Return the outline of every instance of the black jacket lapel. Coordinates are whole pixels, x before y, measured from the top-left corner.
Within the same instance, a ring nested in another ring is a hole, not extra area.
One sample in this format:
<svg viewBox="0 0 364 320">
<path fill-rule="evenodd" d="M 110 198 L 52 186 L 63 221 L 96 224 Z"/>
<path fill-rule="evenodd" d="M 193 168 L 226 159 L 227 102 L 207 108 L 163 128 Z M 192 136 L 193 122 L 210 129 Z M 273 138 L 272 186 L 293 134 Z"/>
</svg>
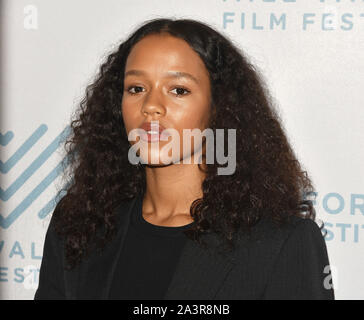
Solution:
<svg viewBox="0 0 364 320">
<path fill-rule="evenodd" d="M 188 240 L 182 252 L 174 274 L 164 297 L 165 300 L 194 300 L 201 299 L 212 300 L 217 293 L 220 287 L 235 263 L 232 256 L 218 254 L 213 248 L 216 248 L 217 238 L 215 234 L 209 234 L 204 236 L 207 243 L 212 248 L 205 249 L 200 246 L 192 240 Z"/>
</svg>

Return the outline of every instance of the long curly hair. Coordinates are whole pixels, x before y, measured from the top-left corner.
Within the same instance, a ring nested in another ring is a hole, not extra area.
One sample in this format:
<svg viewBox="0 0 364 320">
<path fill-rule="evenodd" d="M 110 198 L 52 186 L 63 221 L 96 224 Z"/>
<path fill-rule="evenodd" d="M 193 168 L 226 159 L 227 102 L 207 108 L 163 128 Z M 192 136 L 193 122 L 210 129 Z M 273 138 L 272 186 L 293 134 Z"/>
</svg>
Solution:
<svg viewBox="0 0 364 320">
<path fill-rule="evenodd" d="M 136 30 L 109 55 L 102 64 L 92 84 L 89 84 L 70 125 L 71 131 L 64 144 L 68 160 L 64 175 L 70 170 L 66 186 L 58 192 L 67 192 L 59 201 L 53 213 L 57 233 L 64 238 L 66 259 L 70 268 L 76 266 L 90 251 L 93 243 L 102 249 L 117 231 L 115 209 L 123 201 L 128 200 L 145 191 L 145 167 L 131 164 L 128 160 L 129 143 L 121 112 L 124 74 L 127 57 L 134 45 L 147 35 L 165 33 L 185 40 L 203 61 L 209 73 L 211 88 L 211 105 L 214 115 L 210 123 L 210 129 L 236 129 L 236 171 L 231 175 L 217 175 L 218 162 L 207 165 L 206 177 L 202 184 L 203 197 L 194 201 L 189 209 L 194 222 L 185 233 L 190 239 L 202 244 L 201 235 L 207 231 L 218 233 L 230 249 L 234 247 L 234 236 L 239 229 L 247 231 L 263 217 L 268 216 L 278 225 L 284 224 L 290 216 L 295 215 L 314 220 L 316 215 L 312 200 L 308 200 L 307 195 L 315 195 L 311 180 L 297 159 L 284 131 L 279 114 L 258 69 L 251 63 L 241 49 L 225 36 L 204 23 L 189 19 L 175 19 L 159 18 L 147 21 Z"/>
</svg>

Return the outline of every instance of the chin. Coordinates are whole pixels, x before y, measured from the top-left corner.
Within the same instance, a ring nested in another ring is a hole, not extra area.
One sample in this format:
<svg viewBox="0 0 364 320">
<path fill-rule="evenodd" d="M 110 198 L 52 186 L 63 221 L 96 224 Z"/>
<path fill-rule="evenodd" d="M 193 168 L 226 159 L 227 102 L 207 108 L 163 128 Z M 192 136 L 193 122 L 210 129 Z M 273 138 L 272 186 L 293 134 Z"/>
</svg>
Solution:
<svg viewBox="0 0 364 320">
<path fill-rule="evenodd" d="M 151 168 L 167 167 L 173 164 L 174 163 L 165 164 L 159 163 L 161 164 L 151 164 L 148 163 L 144 165 Z"/>
</svg>

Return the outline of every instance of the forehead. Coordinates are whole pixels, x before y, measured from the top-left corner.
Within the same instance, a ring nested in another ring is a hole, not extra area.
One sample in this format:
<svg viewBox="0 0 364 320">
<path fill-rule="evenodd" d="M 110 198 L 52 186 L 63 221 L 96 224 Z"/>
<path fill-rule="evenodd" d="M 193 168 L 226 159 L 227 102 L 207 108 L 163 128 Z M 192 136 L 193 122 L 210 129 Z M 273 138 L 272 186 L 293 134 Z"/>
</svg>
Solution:
<svg viewBox="0 0 364 320">
<path fill-rule="evenodd" d="M 207 76 L 208 73 L 202 60 L 196 52 L 191 48 L 187 42 L 182 39 L 166 34 L 157 34 L 155 35 L 148 35 L 134 45 L 129 54 L 126 64 L 126 70 L 133 68 L 143 69 L 149 71 L 159 71 L 163 72 L 168 70 L 185 71 L 192 73 L 197 76 Z"/>
</svg>

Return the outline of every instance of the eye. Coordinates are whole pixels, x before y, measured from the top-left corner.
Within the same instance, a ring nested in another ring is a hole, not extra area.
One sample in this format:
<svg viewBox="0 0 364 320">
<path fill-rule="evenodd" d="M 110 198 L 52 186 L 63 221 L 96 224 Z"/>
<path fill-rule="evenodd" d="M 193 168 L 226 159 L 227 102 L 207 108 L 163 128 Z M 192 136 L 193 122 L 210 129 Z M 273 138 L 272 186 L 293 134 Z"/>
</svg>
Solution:
<svg viewBox="0 0 364 320">
<path fill-rule="evenodd" d="M 183 87 L 176 87 L 171 91 L 176 90 L 177 90 L 177 91 L 176 95 L 179 96 L 185 95 L 191 92 L 190 91 L 190 90 L 187 89 Z M 184 91 L 188 93 L 184 94 L 183 93 Z"/>
<path fill-rule="evenodd" d="M 138 86 L 130 86 L 127 88 L 127 92 L 133 95 L 137 94 L 138 93 L 142 91 L 135 90 L 138 92 L 131 92 L 130 90 L 134 88 L 139 88 L 144 89 L 142 87 Z"/>
<path fill-rule="evenodd" d="M 138 86 L 129 86 L 126 90 L 129 94 L 134 95 L 138 94 L 138 93 L 142 92 L 143 88 L 144 87 Z M 175 94 L 175 95 L 180 96 L 187 95 L 191 91 L 183 87 L 176 87 L 171 91 L 176 90 L 178 91 Z M 133 89 L 135 89 L 133 93 L 131 90 Z"/>
</svg>

